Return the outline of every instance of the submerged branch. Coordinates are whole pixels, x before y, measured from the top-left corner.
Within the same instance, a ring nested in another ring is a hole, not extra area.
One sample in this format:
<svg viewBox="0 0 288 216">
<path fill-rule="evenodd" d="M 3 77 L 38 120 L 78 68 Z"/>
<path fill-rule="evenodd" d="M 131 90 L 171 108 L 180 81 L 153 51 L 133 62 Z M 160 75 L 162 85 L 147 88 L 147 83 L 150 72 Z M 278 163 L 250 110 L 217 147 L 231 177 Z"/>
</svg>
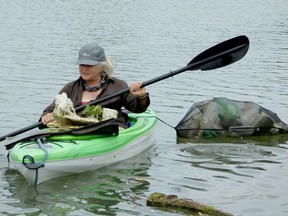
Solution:
<svg viewBox="0 0 288 216">
<path fill-rule="evenodd" d="M 171 207 L 177 210 L 183 210 L 191 212 L 199 213 L 203 213 L 208 215 L 219 216 L 232 216 L 232 214 L 224 212 L 220 210 L 218 210 L 211 206 L 204 204 L 198 202 L 190 199 L 179 198 L 175 195 L 167 195 L 159 193 L 152 193 L 148 198 L 147 202 L 147 206 L 167 207 Z"/>
</svg>

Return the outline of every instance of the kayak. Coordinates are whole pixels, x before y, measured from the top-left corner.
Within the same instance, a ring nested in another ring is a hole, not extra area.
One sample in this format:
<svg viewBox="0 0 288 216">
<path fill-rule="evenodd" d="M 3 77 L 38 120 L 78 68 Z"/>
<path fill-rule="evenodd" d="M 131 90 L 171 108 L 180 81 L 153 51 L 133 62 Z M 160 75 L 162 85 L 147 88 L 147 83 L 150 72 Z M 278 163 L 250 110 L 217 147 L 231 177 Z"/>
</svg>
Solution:
<svg viewBox="0 0 288 216">
<path fill-rule="evenodd" d="M 140 113 L 128 113 L 128 118 L 131 125 L 125 129 L 120 129 L 118 134 L 103 134 L 91 133 L 79 135 L 71 134 L 53 134 L 42 139 L 33 139 L 17 142 L 10 151 L 8 156 L 9 162 L 9 167 L 18 171 L 24 176 L 28 183 L 36 185 L 49 180 L 60 177 L 84 172 L 90 170 L 94 170 L 125 160 L 139 154 L 152 146 L 155 142 L 153 134 L 154 134 L 157 121 L 155 113 L 151 110 L 147 108 L 146 112 Z"/>
</svg>

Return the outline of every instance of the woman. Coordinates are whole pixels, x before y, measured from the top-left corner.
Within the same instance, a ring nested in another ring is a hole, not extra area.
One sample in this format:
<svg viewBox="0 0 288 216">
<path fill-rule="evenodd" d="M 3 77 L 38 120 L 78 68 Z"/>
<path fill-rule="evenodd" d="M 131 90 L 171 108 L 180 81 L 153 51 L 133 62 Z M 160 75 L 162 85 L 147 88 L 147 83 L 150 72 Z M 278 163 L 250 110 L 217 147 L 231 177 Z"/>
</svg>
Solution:
<svg viewBox="0 0 288 216">
<path fill-rule="evenodd" d="M 104 49 L 99 45 L 91 43 L 85 45 L 80 49 L 77 63 L 79 66 L 80 77 L 76 80 L 68 83 L 60 90 L 59 94 L 65 92 L 70 99 L 72 100 L 74 107 L 89 103 L 89 101 L 103 98 L 129 87 L 125 81 L 112 77 L 113 73 L 113 65 L 109 58 L 105 56 Z M 129 93 L 120 96 L 109 100 L 100 104 L 103 107 L 118 110 L 118 120 L 125 124 L 125 115 L 121 110 L 122 106 L 131 112 L 140 113 L 145 111 L 150 104 L 149 94 L 146 92 L 145 88 L 141 88 L 142 82 L 138 82 L 131 84 Z M 41 122 L 45 125 L 54 120 L 52 114 L 55 105 L 53 101 L 43 112 L 41 116 Z"/>
</svg>

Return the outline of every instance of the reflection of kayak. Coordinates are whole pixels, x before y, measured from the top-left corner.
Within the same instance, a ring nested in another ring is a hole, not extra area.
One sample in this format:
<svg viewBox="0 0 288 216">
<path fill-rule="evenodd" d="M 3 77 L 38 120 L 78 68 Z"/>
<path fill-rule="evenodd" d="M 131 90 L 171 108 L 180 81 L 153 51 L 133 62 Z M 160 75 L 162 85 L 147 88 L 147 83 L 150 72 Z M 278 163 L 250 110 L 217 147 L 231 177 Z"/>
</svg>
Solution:
<svg viewBox="0 0 288 216">
<path fill-rule="evenodd" d="M 19 141 L 10 151 L 9 158 L 10 168 L 18 170 L 27 180 L 31 184 L 37 184 L 55 178 L 59 177 L 96 169 L 130 158 L 144 151 L 154 144 L 153 132 L 157 122 L 156 114 L 149 109 L 145 112 L 140 114 L 130 113 L 128 115 L 132 126 L 126 129 L 121 129 L 118 135 L 96 134 L 90 134 L 77 135 L 71 134 L 51 135 L 45 138 L 46 142 L 42 139 L 23 141 Z"/>
</svg>

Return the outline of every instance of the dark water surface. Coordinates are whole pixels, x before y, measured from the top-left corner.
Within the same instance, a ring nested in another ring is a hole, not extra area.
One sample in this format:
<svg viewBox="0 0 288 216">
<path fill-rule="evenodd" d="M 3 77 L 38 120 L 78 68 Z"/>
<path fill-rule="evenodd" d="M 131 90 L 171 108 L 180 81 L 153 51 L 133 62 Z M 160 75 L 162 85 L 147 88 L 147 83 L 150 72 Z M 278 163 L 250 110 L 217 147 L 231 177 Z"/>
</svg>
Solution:
<svg viewBox="0 0 288 216">
<path fill-rule="evenodd" d="M 35 123 L 43 109 L 54 98 L 58 91 L 65 83 L 78 77 L 78 69 L 75 64 L 80 46 L 90 42 L 96 42 L 103 46 L 115 65 L 115 75 L 130 82 L 141 80 L 145 81 L 173 70 L 183 67 L 194 57 L 206 49 L 220 42 L 239 35 L 247 35 L 250 40 L 250 48 L 247 55 L 240 61 L 227 67 L 211 71 L 200 71 L 186 72 L 147 87 L 152 99 L 151 107 L 161 119 L 173 126 L 179 122 L 193 103 L 215 97 L 226 97 L 231 99 L 253 101 L 277 113 L 284 122 L 288 122 L 287 88 L 288 74 L 288 4 L 287 0 L 270 1 L 266 0 L 225 0 L 219 1 L 171 0 L 145 1 L 125 0 L 121 1 L 111 0 L 79 0 L 75 1 L 59 0 L 51 1 L 37 0 L 1 0 L 0 13 L 0 61 L 1 65 L 0 94 L 1 117 L 0 130 L 2 135 Z M 121 163 L 95 171 L 50 181 L 39 186 L 37 191 L 26 183 L 22 176 L 8 168 L 5 147 L 1 147 L 0 214 L 9 215 L 177 215 L 177 213 L 160 211 L 146 206 L 146 198 L 153 192 L 172 194 L 206 203 L 236 215 L 288 215 L 288 136 L 248 139 L 221 139 L 205 143 L 189 140 L 177 139 L 174 129 L 160 122 L 157 128 L 156 145 L 151 149 L 140 155 Z"/>
</svg>

